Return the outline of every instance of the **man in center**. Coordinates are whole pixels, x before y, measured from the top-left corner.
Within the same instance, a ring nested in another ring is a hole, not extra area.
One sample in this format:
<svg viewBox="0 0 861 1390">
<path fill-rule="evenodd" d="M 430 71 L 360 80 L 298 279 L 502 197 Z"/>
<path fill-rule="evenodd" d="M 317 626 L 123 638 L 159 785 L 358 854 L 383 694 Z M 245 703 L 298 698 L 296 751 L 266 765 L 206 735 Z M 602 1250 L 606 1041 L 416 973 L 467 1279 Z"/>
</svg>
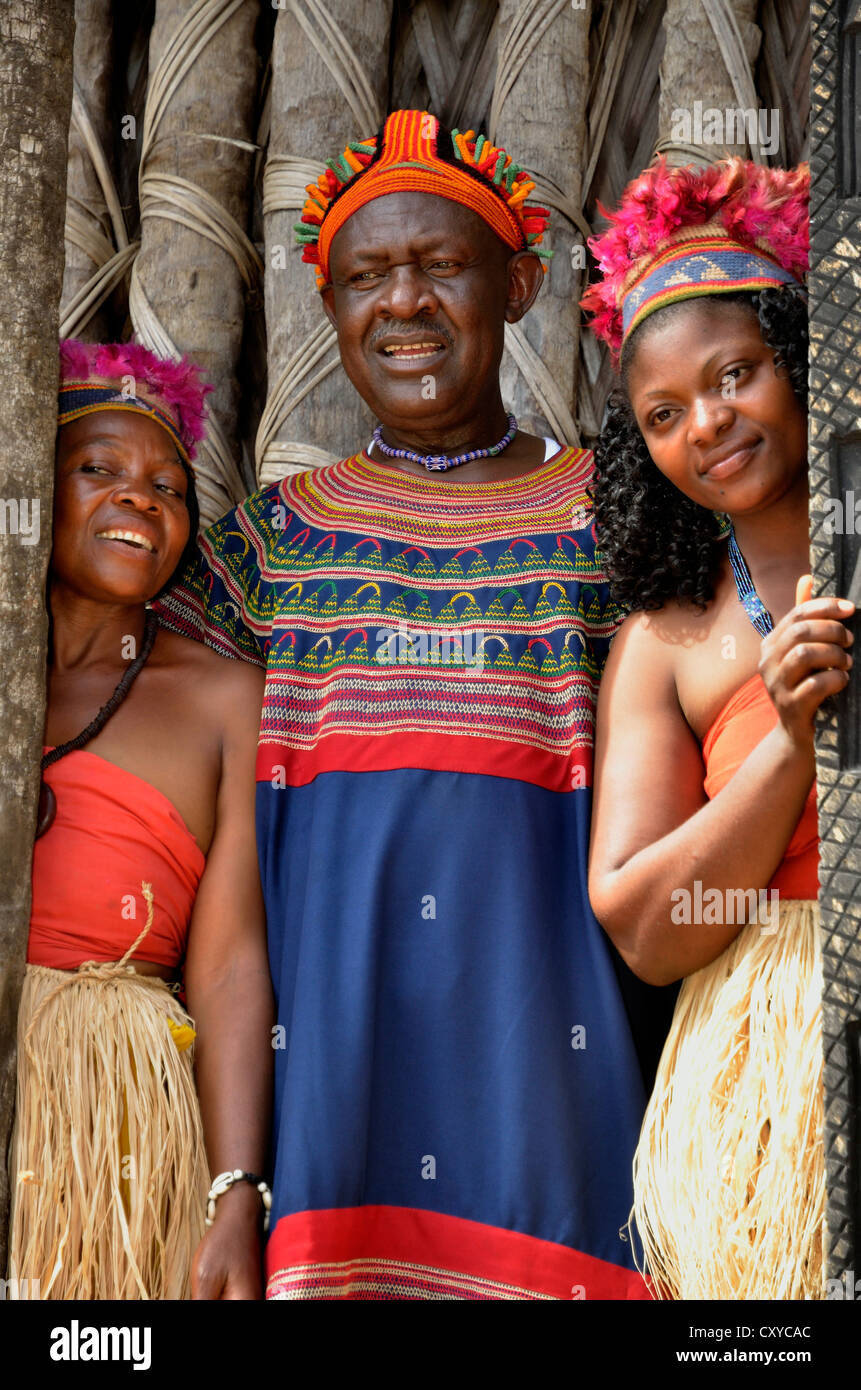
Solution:
<svg viewBox="0 0 861 1390">
<path fill-rule="evenodd" d="M 534 183 L 485 137 L 446 131 L 428 112 L 395 111 L 375 138 L 352 144 L 311 188 L 298 231 L 350 380 L 381 422 L 372 445 L 331 466 L 295 475 L 250 497 L 202 536 L 199 563 L 161 604 L 163 622 L 267 671 L 257 773 L 257 829 L 277 1008 L 273 1205 L 267 1264 L 269 1298 L 647 1298 L 621 1231 L 631 1207 L 630 1168 L 645 1099 L 627 1008 L 637 993 L 589 908 L 586 883 L 594 709 L 598 678 L 618 619 L 597 561 L 586 492 L 592 456 L 521 431 L 503 405 L 498 377 L 506 323 L 520 321 L 540 292 L 546 211 L 526 203 Z"/>
</svg>

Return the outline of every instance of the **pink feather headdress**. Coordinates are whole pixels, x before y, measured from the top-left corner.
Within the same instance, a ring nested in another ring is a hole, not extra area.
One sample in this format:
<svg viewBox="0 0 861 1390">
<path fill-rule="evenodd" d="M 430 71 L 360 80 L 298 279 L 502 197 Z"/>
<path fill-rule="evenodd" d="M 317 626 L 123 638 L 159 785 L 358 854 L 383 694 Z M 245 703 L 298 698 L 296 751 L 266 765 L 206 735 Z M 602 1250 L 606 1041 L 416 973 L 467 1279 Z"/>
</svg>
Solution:
<svg viewBox="0 0 861 1390">
<path fill-rule="evenodd" d="M 144 346 L 133 342 L 96 344 L 68 338 L 60 343 L 60 378 L 58 423 L 63 424 L 95 410 L 112 408 L 137 410 L 157 419 L 172 437 L 185 461 L 190 464 L 195 454 L 195 446 L 205 434 L 205 395 L 214 388 L 204 382 L 196 364 L 185 356 L 178 361 L 161 358 Z"/>
<path fill-rule="evenodd" d="M 790 170 L 767 168 L 734 156 L 702 169 L 668 166 L 663 156 L 628 185 L 615 212 L 598 207 L 611 224 L 609 230 L 588 240 L 603 277 L 580 299 L 581 306 L 593 316 L 590 325 L 596 336 L 607 342 L 617 363 L 625 337 L 647 314 L 676 299 L 802 281 L 808 267 L 809 166 L 802 164 Z M 686 279 L 686 260 L 698 262 Z"/>
</svg>

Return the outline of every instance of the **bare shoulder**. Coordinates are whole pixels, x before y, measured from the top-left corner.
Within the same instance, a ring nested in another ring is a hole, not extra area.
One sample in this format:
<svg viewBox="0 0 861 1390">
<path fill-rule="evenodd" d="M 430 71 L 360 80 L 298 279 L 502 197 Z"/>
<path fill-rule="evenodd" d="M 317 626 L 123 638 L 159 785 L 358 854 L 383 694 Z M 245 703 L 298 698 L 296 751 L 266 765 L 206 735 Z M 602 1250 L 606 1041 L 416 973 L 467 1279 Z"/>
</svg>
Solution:
<svg viewBox="0 0 861 1390">
<path fill-rule="evenodd" d="M 690 604 L 671 600 L 658 609 L 631 613 L 624 621 L 613 639 L 609 658 L 616 664 L 644 661 L 652 668 L 676 670 L 679 652 L 697 646 L 707 639 L 714 621 L 712 605 L 703 612 Z"/>
<path fill-rule="evenodd" d="M 224 657 L 204 644 L 165 629 L 160 629 L 159 664 L 174 670 L 184 688 L 195 692 L 210 713 L 222 714 L 232 722 L 241 722 L 244 713 L 258 724 L 265 680 L 265 671 L 252 663 Z"/>
<path fill-rule="evenodd" d="M 265 675 L 263 668 L 252 663 L 223 656 L 204 643 L 184 636 L 161 626 L 158 648 L 163 663 L 191 668 L 210 674 L 214 680 L 227 680 L 249 678 L 263 682 Z"/>
<path fill-rule="evenodd" d="M 599 704 L 606 714 L 611 710 L 619 718 L 630 718 L 632 711 L 639 716 L 659 706 L 677 709 L 677 686 L 679 669 L 689 646 L 699 644 L 705 634 L 701 614 L 689 606 L 671 601 L 659 609 L 630 613 L 613 638 L 599 689 Z"/>
<path fill-rule="evenodd" d="M 665 606 L 659 610 L 631 612 L 624 620 L 614 636 L 610 647 L 610 660 L 616 666 L 647 660 L 660 662 L 665 659 L 667 647 L 672 643 L 676 624 L 674 614 Z"/>
</svg>

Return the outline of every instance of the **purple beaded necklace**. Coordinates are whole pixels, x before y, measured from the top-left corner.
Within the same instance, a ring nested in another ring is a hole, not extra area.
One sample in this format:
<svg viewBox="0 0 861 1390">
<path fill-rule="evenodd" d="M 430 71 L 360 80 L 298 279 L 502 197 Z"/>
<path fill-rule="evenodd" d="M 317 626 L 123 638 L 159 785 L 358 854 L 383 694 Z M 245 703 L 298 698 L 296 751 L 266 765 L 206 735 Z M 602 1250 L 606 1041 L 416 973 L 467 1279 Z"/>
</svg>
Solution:
<svg viewBox="0 0 861 1390">
<path fill-rule="evenodd" d="M 404 459 L 423 465 L 427 471 L 446 471 L 455 467 L 481 458 L 497 456 L 504 451 L 513 440 L 518 428 L 516 417 L 512 414 L 508 415 L 508 431 L 498 443 L 490 447 L 466 452 L 453 457 L 444 455 L 423 455 L 415 451 L 390 447 L 382 440 L 382 426 L 378 425 L 373 433 L 373 442 L 387 457 Z"/>
</svg>

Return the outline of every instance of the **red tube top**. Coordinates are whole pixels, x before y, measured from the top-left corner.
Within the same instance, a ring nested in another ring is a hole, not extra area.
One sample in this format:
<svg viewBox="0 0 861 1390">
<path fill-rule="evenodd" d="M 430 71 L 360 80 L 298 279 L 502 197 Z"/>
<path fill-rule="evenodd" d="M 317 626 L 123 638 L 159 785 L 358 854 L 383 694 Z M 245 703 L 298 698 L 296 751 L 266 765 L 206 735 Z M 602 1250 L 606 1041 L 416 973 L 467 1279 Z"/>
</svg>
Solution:
<svg viewBox="0 0 861 1390">
<path fill-rule="evenodd" d="M 761 677 L 757 674 L 744 683 L 731 697 L 714 721 L 703 740 L 702 751 L 706 769 L 704 788 L 708 797 L 713 798 L 728 782 L 752 750 L 778 722 L 778 716 Z M 818 893 L 818 865 L 819 861 L 816 789 L 815 782 L 809 793 L 800 818 L 787 848 L 786 854 L 769 886 L 786 899 L 815 899 Z"/>
<path fill-rule="evenodd" d="M 121 958 L 142 931 L 148 914 L 140 882 L 153 885 L 153 923 L 133 957 L 173 968 L 183 959 L 193 904 L 206 859 L 176 808 L 160 791 L 140 778 L 84 749 L 69 753 L 43 773 L 57 800 L 56 818 L 47 832 L 35 842 L 32 877 L 32 903 L 27 962 L 69 971 L 87 960 L 115 961 Z"/>
</svg>

